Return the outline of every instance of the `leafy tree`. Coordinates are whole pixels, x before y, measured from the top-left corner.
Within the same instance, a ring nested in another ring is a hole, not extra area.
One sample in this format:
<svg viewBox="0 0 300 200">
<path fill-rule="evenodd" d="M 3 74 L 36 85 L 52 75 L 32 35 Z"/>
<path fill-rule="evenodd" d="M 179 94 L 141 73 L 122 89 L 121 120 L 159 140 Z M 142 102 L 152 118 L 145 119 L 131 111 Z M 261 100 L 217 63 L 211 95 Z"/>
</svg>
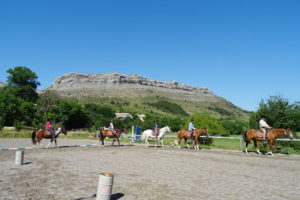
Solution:
<svg viewBox="0 0 300 200">
<path fill-rule="evenodd" d="M 210 135 L 219 135 L 228 136 L 229 134 L 229 132 L 225 130 L 221 123 L 220 123 L 215 119 L 211 117 L 206 113 L 198 113 L 190 116 L 190 118 L 186 121 L 185 125 L 186 129 L 187 129 L 191 118 L 194 118 L 194 124 L 195 128 L 199 128 L 199 129 L 203 128 L 207 128 L 209 132 Z"/>
<path fill-rule="evenodd" d="M 67 129 L 78 128 L 84 128 L 89 127 L 89 119 L 87 115 L 83 110 L 82 106 L 74 101 L 64 99 L 59 102 L 57 110 L 58 112 L 55 119 L 58 123 L 60 121 Z"/>
<path fill-rule="evenodd" d="M 19 124 L 32 125 L 35 114 L 35 110 L 34 103 L 39 98 L 35 90 L 40 83 L 36 80 L 37 78 L 36 74 L 26 67 L 16 67 L 13 69 L 8 69 L 7 71 L 9 74 L 7 78 L 8 85 L 2 88 L 0 94 L 0 115 L 3 124 L 11 126 L 15 124 Z"/>
<path fill-rule="evenodd" d="M 32 102 L 28 102 L 24 101 L 24 103 L 23 101 L 19 107 L 19 111 L 22 117 L 22 122 L 23 122 L 28 125 L 31 125 L 32 123 L 33 118 L 34 120 L 35 115 L 34 104 Z"/>
<path fill-rule="evenodd" d="M 91 122 L 91 125 L 95 126 L 95 129 L 97 129 L 100 127 L 107 127 L 109 124 L 111 120 L 115 118 L 115 110 L 109 106 L 100 105 L 92 104 L 86 104 L 84 107 L 84 111 L 86 112 L 88 117 Z"/>
<path fill-rule="evenodd" d="M 183 118 L 177 117 L 173 118 L 172 118 L 168 121 L 171 121 L 168 123 L 170 123 L 169 125 L 172 131 L 176 132 L 182 129 L 183 129 L 185 121 L 187 121 Z"/>
<path fill-rule="evenodd" d="M 263 115 L 265 116 L 268 124 L 274 128 L 291 128 L 296 129 L 297 125 L 297 119 L 299 122 L 299 118 L 297 114 L 300 111 L 296 111 L 298 110 L 298 106 L 294 104 L 290 104 L 288 100 L 279 96 L 271 96 L 266 102 L 262 100 L 256 113 L 254 113 L 250 116 L 249 125 L 250 123 L 250 128 L 258 128 L 258 122 Z M 254 124 L 256 123 L 257 125 Z"/>
<path fill-rule="evenodd" d="M 219 120 L 222 125 L 226 130 L 229 134 L 234 135 L 239 135 L 248 129 L 248 123 L 244 122 L 240 120 L 234 120 L 234 121 L 227 119 L 223 119 Z"/>
<path fill-rule="evenodd" d="M 0 115 L 3 121 L 3 124 L 6 125 L 11 126 L 13 125 L 15 120 L 23 121 L 22 120 L 22 116 L 19 109 L 20 105 L 24 102 L 23 100 L 17 97 L 10 92 L 9 87 L 8 88 L 7 86 L 1 89 L 0 90 Z"/>
<path fill-rule="evenodd" d="M 294 123 L 294 125 L 290 128 L 292 128 L 297 131 L 300 131 L 300 102 L 296 102 L 293 106 L 293 110 L 291 114 L 291 118 L 293 119 Z"/>
<path fill-rule="evenodd" d="M 10 74 L 7 78 L 8 85 L 11 87 L 11 92 L 16 96 L 23 99 L 23 100 L 28 101 L 35 102 L 38 98 L 38 96 L 35 90 L 40 83 L 37 80 L 37 75 L 28 68 L 26 67 L 19 66 L 12 69 L 8 69 L 6 72 Z"/>
<path fill-rule="evenodd" d="M 41 113 L 47 117 L 48 117 L 48 114 L 52 108 L 57 107 L 58 103 L 60 99 L 60 98 L 57 94 L 52 91 L 50 91 L 48 90 L 38 96 L 41 97 L 38 99 L 37 104 L 37 110 L 40 114 Z"/>
</svg>

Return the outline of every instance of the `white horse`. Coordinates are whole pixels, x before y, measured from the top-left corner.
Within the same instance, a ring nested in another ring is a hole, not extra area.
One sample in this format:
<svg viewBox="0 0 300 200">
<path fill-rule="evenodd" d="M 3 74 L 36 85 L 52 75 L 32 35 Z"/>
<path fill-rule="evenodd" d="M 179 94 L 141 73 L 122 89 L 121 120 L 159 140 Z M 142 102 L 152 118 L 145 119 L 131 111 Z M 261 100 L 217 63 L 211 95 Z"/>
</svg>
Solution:
<svg viewBox="0 0 300 200">
<path fill-rule="evenodd" d="M 157 141 L 159 141 L 160 141 L 162 146 L 163 147 L 164 147 L 163 144 L 163 139 L 165 132 L 170 133 L 170 129 L 169 126 L 168 126 L 161 128 L 159 131 L 159 136 L 157 136 L 157 140 L 155 143 L 155 147 L 156 149 Z M 141 139 L 145 139 L 145 143 L 149 148 L 149 144 L 148 139 L 149 137 L 152 138 L 156 139 L 156 138 L 155 134 L 154 137 L 152 134 L 153 130 L 149 129 L 148 129 L 144 131 L 142 136 Z"/>
</svg>

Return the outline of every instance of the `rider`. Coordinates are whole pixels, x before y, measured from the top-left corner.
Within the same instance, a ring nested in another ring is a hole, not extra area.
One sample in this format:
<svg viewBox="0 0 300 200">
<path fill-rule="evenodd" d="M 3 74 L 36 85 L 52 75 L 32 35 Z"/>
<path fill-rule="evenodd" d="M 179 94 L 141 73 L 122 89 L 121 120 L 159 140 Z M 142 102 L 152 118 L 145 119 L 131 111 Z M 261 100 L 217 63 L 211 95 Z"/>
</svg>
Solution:
<svg viewBox="0 0 300 200">
<path fill-rule="evenodd" d="M 153 129 L 152 129 L 155 134 L 156 141 L 157 141 L 158 131 L 158 125 L 156 120 L 154 120 Z"/>
<path fill-rule="evenodd" d="M 189 130 L 190 136 L 190 140 L 192 140 L 193 136 L 194 128 L 195 130 L 193 123 L 194 119 L 192 118 L 189 124 Z"/>
<path fill-rule="evenodd" d="M 115 137 L 116 133 L 115 128 L 114 130 L 113 120 L 111 120 L 110 125 L 110 127 L 109 127 L 112 132 L 114 137 Z"/>
<path fill-rule="evenodd" d="M 52 127 L 51 124 L 50 120 L 48 118 L 47 121 L 46 125 L 47 129 L 51 134 L 52 141 L 53 139 L 54 141 L 55 136 L 55 132 Z"/>
<path fill-rule="evenodd" d="M 266 135 L 267 129 L 271 129 L 272 127 L 267 124 L 265 120 L 265 116 L 262 116 L 259 122 L 259 126 L 261 130 L 263 133 L 263 141 L 264 143 L 268 142 L 266 140 Z"/>
</svg>

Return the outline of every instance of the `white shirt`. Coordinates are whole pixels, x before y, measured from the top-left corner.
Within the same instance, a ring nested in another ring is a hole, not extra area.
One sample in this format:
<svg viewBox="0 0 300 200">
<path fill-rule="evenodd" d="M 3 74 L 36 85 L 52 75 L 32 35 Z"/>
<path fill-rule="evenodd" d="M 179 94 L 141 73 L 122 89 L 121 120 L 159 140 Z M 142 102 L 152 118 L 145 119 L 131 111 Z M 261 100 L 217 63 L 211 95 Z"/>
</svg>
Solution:
<svg viewBox="0 0 300 200">
<path fill-rule="evenodd" d="M 268 128 L 269 126 L 262 118 L 259 122 L 259 127 L 262 128 Z"/>
<path fill-rule="evenodd" d="M 114 128 L 112 121 L 110 124 L 110 129 L 113 130 Z"/>
</svg>

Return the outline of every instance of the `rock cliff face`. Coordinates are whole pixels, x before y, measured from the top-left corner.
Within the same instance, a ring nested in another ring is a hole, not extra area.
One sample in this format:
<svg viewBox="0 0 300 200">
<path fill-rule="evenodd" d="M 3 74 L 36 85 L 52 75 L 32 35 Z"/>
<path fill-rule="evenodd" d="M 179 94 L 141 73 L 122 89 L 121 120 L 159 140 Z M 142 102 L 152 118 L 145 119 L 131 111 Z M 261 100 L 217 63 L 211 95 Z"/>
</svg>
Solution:
<svg viewBox="0 0 300 200">
<path fill-rule="evenodd" d="M 130 97 L 161 96 L 181 100 L 186 100 L 195 102 L 208 100 L 211 101 L 217 101 L 223 98 L 217 96 L 206 88 L 189 86 L 184 84 L 180 84 L 176 81 L 161 81 L 148 79 L 139 75 L 129 75 L 116 73 L 96 74 L 70 73 L 56 79 L 55 82 L 46 90 L 53 90 L 63 96 L 72 97 L 82 97 L 86 96 L 93 97 Z"/>
</svg>

